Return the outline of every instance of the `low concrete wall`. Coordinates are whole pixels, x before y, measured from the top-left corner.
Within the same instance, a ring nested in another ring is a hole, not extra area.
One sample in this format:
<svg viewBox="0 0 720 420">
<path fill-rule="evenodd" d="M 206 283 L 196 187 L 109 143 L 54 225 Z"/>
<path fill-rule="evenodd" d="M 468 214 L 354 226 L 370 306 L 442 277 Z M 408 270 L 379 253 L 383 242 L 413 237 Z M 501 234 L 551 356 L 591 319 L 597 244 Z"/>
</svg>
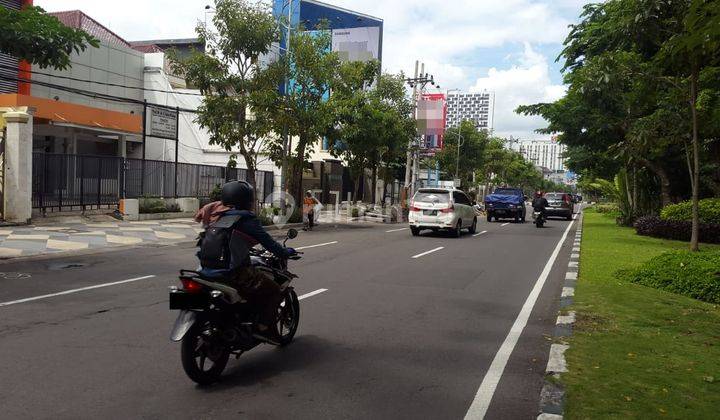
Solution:
<svg viewBox="0 0 720 420">
<path fill-rule="evenodd" d="M 179 218 L 192 218 L 195 214 L 195 212 L 170 212 L 168 213 L 143 213 L 139 214 L 136 220 L 140 221 L 155 220 L 178 219 Z"/>
<path fill-rule="evenodd" d="M 135 221 L 139 220 L 139 199 L 121 199 L 119 206 L 119 210 L 123 217 L 123 220 Z"/>
</svg>

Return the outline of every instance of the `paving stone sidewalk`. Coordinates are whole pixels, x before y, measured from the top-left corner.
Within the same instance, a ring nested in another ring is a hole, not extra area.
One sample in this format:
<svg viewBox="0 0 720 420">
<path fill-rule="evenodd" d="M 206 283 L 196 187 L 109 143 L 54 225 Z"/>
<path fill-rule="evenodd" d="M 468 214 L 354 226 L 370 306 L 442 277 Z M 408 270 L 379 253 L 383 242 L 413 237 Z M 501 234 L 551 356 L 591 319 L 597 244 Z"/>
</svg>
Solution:
<svg viewBox="0 0 720 420">
<path fill-rule="evenodd" d="M 202 229 L 199 224 L 190 219 L 173 219 L 165 220 L 126 222 L 66 222 L 54 224 L 50 226 L 36 226 L 8 227 L 0 228 L 0 259 L 73 251 L 88 250 L 119 246 L 154 244 L 170 244 L 194 240 Z"/>
</svg>

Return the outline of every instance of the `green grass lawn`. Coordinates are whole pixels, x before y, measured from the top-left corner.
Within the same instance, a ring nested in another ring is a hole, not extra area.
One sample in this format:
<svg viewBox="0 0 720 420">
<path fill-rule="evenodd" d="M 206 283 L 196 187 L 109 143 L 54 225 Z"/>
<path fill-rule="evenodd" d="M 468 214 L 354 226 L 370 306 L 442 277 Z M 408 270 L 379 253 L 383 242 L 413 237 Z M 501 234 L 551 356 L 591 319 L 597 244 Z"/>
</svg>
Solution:
<svg viewBox="0 0 720 420">
<path fill-rule="evenodd" d="M 616 227 L 613 217 L 589 211 L 585 212 L 580 273 L 573 309 L 578 316 L 574 334 L 570 341 L 571 346 L 566 355 L 570 370 L 560 381 L 566 385 L 566 417 L 573 419 L 598 418 L 653 418 L 720 419 L 720 307 L 689 298 L 618 280 L 613 276 L 617 270 L 632 268 L 665 251 L 688 248 L 686 243 L 637 236 L 633 229 Z"/>
</svg>

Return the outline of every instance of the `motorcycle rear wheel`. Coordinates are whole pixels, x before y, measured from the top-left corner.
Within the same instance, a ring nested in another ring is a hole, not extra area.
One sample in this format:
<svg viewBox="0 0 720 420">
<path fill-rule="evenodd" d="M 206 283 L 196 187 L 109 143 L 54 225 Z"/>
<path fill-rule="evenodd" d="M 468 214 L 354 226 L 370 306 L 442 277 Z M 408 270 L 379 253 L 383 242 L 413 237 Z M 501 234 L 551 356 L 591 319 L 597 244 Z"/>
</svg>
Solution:
<svg viewBox="0 0 720 420">
<path fill-rule="evenodd" d="M 181 346 L 181 359 L 183 368 L 189 378 L 200 385 L 207 385 L 216 382 L 220 377 L 228 362 L 230 353 L 229 350 L 217 342 L 218 338 L 212 336 L 219 334 L 209 321 L 199 321 L 187 332 L 182 341 Z M 208 360 L 212 364 L 207 368 Z"/>
<path fill-rule="evenodd" d="M 278 320 L 275 325 L 279 339 L 279 343 L 281 347 L 289 345 L 293 340 L 299 326 L 300 312 L 299 300 L 296 293 L 291 287 L 285 290 L 283 295 L 283 299 L 278 308 Z"/>
</svg>

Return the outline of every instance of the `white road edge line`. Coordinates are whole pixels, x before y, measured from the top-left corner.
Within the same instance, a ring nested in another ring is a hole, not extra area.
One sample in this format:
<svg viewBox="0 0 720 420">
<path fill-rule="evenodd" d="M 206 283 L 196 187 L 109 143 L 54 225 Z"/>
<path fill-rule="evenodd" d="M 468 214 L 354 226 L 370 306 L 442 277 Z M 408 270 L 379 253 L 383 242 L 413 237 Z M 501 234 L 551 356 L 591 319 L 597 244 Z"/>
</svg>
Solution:
<svg viewBox="0 0 720 420">
<path fill-rule="evenodd" d="M 134 282 L 156 277 L 155 275 L 144 276 L 135 278 L 119 281 L 89 286 L 81 288 L 73 289 L 55 293 L 43 295 L 0 303 L 0 307 L 6 306 L 38 300 L 64 295 L 85 291 L 94 289 L 101 288 Z"/>
<path fill-rule="evenodd" d="M 443 247 L 437 247 L 437 248 L 421 253 L 411 257 L 413 259 L 417 259 L 424 256 L 441 250 L 445 248 Z"/>
<path fill-rule="evenodd" d="M 495 391 L 510 357 L 527 323 L 536 302 L 549 275 L 567 237 L 574 223 L 573 220 L 567 227 L 563 235 L 556 246 L 523 306 L 504 341 L 495 356 L 464 418 L 466 420 L 483 419 L 491 403 Z"/>
<path fill-rule="evenodd" d="M 406 227 L 406 228 L 395 229 L 391 230 L 387 230 L 386 233 L 390 233 L 402 231 L 410 229 Z"/>
<path fill-rule="evenodd" d="M 336 244 L 339 242 L 337 241 L 332 241 L 334 242 L 330 242 L 312 245 L 295 248 L 296 250 L 300 250 L 314 248 L 319 247 Z"/>
<path fill-rule="evenodd" d="M 488 233 L 487 232 L 489 231 L 483 231 L 478 233 L 477 233 L 472 236 L 475 237 Z"/>
<path fill-rule="evenodd" d="M 509 223 L 504 223 L 500 226 L 503 227 L 508 225 L 511 223 L 507 222 Z"/>
<path fill-rule="evenodd" d="M 328 289 L 326 289 L 322 288 L 324 289 L 319 289 L 312 292 L 307 293 L 298 297 L 298 300 L 302 300 L 328 291 Z"/>
</svg>

